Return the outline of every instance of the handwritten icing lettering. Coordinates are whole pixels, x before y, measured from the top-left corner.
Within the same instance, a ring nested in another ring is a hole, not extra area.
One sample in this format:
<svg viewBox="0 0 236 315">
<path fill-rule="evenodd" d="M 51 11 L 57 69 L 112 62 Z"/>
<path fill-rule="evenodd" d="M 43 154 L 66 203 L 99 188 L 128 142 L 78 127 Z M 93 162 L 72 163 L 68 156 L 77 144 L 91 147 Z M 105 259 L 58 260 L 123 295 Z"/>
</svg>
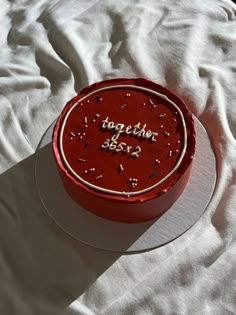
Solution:
<svg viewBox="0 0 236 315">
<path fill-rule="evenodd" d="M 139 122 L 135 125 L 134 125 L 132 134 L 134 135 L 134 136 L 139 134 L 139 130 L 138 132 L 137 129 L 140 129 L 140 122 Z M 144 124 L 143 128 L 147 127 L 146 126 L 146 124 Z"/>
<path fill-rule="evenodd" d="M 114 122 L 113 123 L 112 121 L 108 123 L 107 128 L 110 130 L 114 128 L 115 127 Z"/>
<path fill-rule="evenodd" d="M 122 151 L 125 153 L 129 153 L 131 152 L 131 155 L 132 157 L 137 158 L 139 157 L 139 152 L 140 154 L 141 150 L 140 146 L 137 146 L 132 152 L 131 151 L 132 147 L 133 146 L 129 146 L 125 143 L 124 142 L 118 143 L 112 139 L 106 139 L 102 145 L 101 146 L 102 148 L 107 149 L 111 151 L 119 152 Z"/>
<path fill-rule="evenodd" d="M 117 140 L 120 134 L 121 133 L 125 131 L 122 131 L 124 127 L 124 124 L 120 123 L 119 123 L 117 124 L 116 124 L 114 128 L 117 133 L 114 135 L 113 135 L 112 139 L 115 140 Z"/>
<path fill-rule="evenodd" d="M 128 125 L 126 128 L 125 133 L 127 134 L 131 134 L 132 133 L 132 129 L 131 131 L 129 130 L 133 128 L 131 127 L 133 126 Z"/>
<path fill-rule="evenodd" d="M 109 117 L 106 117 L 106 119 L 102 120 L 102 129 L 106 129 L 110 130 L 114 129 L 116 133 L 113 135 L 112 140 L 116 141 L 119 137 L 121 133 L 125 133 L 127 135 L 132 135 L 140 138 L 149 139 L 154 142 L 156 141 L 156 137 L 159 133 L 148 130 L 146 131 L 145 127 L 146 129 L 147 124 L 143 124 L 142 128 L 140 122 L 139 122 L 132 127 L 131 125 L 125 126 L 124 124 L 120 123 L 115 124 L 113 121 L 109 121 Z"/>
<path fill-rule="evenodd" d="M 140 154 L 141 150 L 140 146 L 138 146 L 134 149 L 136 150 L 132 152 L 131 155 L 131 156 L 138 157 L 139 157 L 139 152 Z"/>
<path fill-rule="evenodd" d="M 127 144 L 126 151 L 124 152 L 130 153 L 130 151 L 132 148 L 132 146 L 128 146 Z"/>
<path fill-rule="evenodd" d="M 103 122 L 102 127 L 103 129 L 107 128 L 107 127 L 109 120 L 108 122 L 108 117 L 105 118 L 107 119 L 102 120 L 102 124 Z"/>
<path fill-rule="evenodd" d="M 145 132 L 146 124 L 144 124 L 142 128 L 140 130 L 137 135 L 139 137 L 145 138 L 146 130 Z"/>
<path fill-rule="evenodd" d="M 145 139 L 146 137 L 147 139 L 151 137 L 152 135 L 152 131 L 148 130 L 145 135 Z"/>
<path fill-rule="evenodd" d="M 117 123 L 119 124 L 116 124 L 115 129 L 116 131 L 121 132 L 125 125 L 121 123 Z"/>
</svg>

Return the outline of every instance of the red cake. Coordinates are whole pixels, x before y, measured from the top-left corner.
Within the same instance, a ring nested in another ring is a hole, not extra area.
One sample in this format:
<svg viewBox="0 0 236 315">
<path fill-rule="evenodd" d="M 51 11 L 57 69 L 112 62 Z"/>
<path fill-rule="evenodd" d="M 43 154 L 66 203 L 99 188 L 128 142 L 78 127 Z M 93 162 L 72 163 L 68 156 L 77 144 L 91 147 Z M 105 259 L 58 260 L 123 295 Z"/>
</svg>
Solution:
<svg viewBox="0 0 236 315">
<path fill-rule="evenodd" d="M 94 84 L 84 89 L 75 97 L 67 103 L 58 119 L 54 128 L 52 144 L 54 155 L 63 184 L 67 192 L 79 205 L 100 217 L 115 221 L 131 223 L 141 222 L 160 217 L 164 213 L 173 205 L 183 191 L 188 181 L 195 150 L 195 130 L 192 115 L 182 100 L 169 90 L 153 82 L 143 79 L 113 79 Z"/>
</svg>

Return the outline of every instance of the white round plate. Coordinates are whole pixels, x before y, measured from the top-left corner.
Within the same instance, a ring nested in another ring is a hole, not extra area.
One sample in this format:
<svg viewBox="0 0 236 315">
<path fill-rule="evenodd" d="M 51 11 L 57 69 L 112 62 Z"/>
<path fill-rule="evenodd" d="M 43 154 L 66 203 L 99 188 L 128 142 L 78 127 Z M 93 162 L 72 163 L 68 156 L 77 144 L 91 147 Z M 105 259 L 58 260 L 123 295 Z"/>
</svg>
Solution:
<svg viewBox="0 0 236 315">
<path fill-rule="evenodd" d="M 161 246 L 175 239 L 185 232 L 198 220 L 205 210 L 210 200 L 215 187 L 216 177 L 216 162 L 214 153 L 208 136 L 202 124 L 195 117 L 195 122 L 197 138 L 197 147 L 192 169 L 191 177 L 184 191 L 180 197 L 168 211 L 158 219 L 153 220 L 142 223 L 137 223 L 131 224 L 114 222 L 99 217 L 89 212 L 81 207 L 71 199 L 64 189 L 53 157 L 51 145 L 52 132 L 55 122 L 47 129 L 41 140 L 36 153 L 35 174 L 36 184 L 40 198 L 46 210 L 53 220 L 67 233 L 76 239 L 88 245 L 101 249 L 120 252 L 136 252 L 148 250 Z"/>
</svg>

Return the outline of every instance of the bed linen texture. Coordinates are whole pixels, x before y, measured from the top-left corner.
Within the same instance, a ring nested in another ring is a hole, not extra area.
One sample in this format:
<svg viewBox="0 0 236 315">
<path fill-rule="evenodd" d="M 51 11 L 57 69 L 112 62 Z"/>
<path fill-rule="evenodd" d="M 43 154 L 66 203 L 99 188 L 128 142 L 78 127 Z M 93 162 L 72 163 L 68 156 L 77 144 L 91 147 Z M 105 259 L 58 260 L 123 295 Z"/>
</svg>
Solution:
<svg viewBox="0 0 236 315">
<path fill-rule="evenodd" d="M 236 5 L 230 0 L 187 1 L 183 0 L 129 0 L 123 1 L 67 0 L 0 0 L 0 231 L 0 315 L 93 315 L 97 314 L 110 315 L 231 315 L 236 314 L 236 30 Z M 145 252 L 126 255 L 99 250 L 85 245 L 67 235 L 50 219 L 41 203 L 35 186 L 34 175 L 35 151 L 44 132 L 59 114 L 66 102 L 84 87 L 97 81 L 118 77 L 144 77 L 164 85 L 181 97 L 204 126 L 210 136 L 217 160 L 217 181 L 213 197 L 204 214 L 194 226 L 178 239 L 160 248 Z"/>
</svg>

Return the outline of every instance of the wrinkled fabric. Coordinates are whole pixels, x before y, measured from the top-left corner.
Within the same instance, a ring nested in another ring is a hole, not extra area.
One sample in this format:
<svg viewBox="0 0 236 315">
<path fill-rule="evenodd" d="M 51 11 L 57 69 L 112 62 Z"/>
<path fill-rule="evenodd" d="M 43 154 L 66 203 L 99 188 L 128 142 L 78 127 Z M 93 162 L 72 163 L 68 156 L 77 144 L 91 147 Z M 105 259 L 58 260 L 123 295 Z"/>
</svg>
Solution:
<svg viewBox="0 0 236 315">
<path fill-rule="evenodd" d="M 181 0 L 129 0 L 125 1 L 43 0 L 1 0 L 0 21 L 1 28 L 0 37 L 0 315 L 52 314 L 75 315 L 113 314 L 140 315 L 236 314 L 236 52 L 236 5 L 228 0 L 185 1 Z M 217 158 L 217 181 L 213 196 L 205 212 L 195 225 L 179 238 L 160 248 L 145 252 L 127 255 L 100 250 L 87 246 L 65 234 L 47 214 L 39 198 L 34 179 L 35 152 L 44 132 L 59 114 L 66 102 L 84 87 L 97 81 L 118 77 L 145 77 L 169 88 L 182 98 L 206 129 L 210 137 Z"/>
</svg>

